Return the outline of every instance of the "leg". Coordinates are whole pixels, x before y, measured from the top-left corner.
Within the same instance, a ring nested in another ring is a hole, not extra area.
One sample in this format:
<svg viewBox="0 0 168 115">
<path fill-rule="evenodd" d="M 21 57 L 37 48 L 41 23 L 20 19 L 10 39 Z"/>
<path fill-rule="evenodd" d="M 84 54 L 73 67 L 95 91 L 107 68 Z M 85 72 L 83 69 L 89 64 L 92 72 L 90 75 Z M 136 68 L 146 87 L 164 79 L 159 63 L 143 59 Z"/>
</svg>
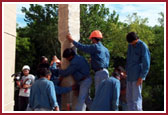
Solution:
<svg viewBox="0 0 168 115">
<path fill-rule="evenodd" d="M 86 107 L 85 102 L 88 95 L 89 89 L 91 85 L 92 81 L 91 82 L 91 78 L 88 78 L 86 79 L 82 81 L 81 81 L 80 85 L 79 96 L 78 97 L 78 101 L 76 105 L 76 111 L 85 111 L 86 109 Z"/>
<path fill-rule="evenodd" d="M 128 111 L 132 111 L 133 109 L 132 108 L 133 104 L 132 99 L 132 82 L 127 81 L 126 92 L 126 93 L 127 107 Z"/>
<path fill-rule="evenodd" d="M 133 81 L 133 98 L 132 96 L 133 102 L 133 110 L 136 111 L 142 111 L 142 94 L 141 96 L 142 89 L 142 85 L 137 86 L 135 81 L 134 83 Z"/>
<path fill-rule="evenodd" d="M 25 97 L 19 96 L 19 111 L 26 111 L 28 103 L 28 97 Z"/>
</svg>

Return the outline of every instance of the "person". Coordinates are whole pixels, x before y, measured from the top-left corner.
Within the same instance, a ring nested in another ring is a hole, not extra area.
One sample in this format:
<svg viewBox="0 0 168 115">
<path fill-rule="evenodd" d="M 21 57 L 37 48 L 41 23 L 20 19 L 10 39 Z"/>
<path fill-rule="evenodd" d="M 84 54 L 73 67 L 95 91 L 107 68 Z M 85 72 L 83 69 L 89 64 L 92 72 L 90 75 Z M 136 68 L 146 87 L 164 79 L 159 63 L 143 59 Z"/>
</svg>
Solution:
<svg viewBox="0 0 168 115">
<path fill-rule="evenodd" d="M 19 91 L 19 97 L 18 101 L 19 99 L 18 105 L 19 111 L 26 111 L 28 103 L 28 101 L 30 94 L 30 88 L 34 82 L 35 77 L 33 76 L 35 75 L 29 74 L 30 70 L 30 67 L 28 65 L 24 65 L 22 69 L 23 75 L 23 77 L 22 75 L 20 82 L 18 79 L 16 82 L 19 88 L 20 88 Z"/>
<path fill-rule="evenodd" d="M 60 109 L 61 111 L 61 95 L 64 94 L 65 94 L 73 90 L 76 90 L 77 88 L 76 84 L 72 85 L 74 86 L 66 87 L 61 87 L 60 84 L 61 83 L 61 79 L 58 74 L 59 69 L 58 68 L 56 65 L 57 62 L 54 58 L 56 57 L 53 57 L 53 59 L 51 63 L 50 68 L 51 74 L 52 72 L 51 79 L 50 80 L 54 83 L 55 89 L 55 90 L 57 93 L 56 92 L 57 101 Z"/>
<path fill-rule="evenodd" d="M 110 77 L 102 81 L 99 86 L 95 96 L 93 102 L 91 106 L 91 111 L 118 111 L 119 102 L 120 90 L 120 78 L 119 74 L 118 74 L 115 72 L 113 72 L 112 77 Z"/>
<path fill-rule="evenodd" d="M 50 64 L 51 67 L 55 61 L 57 67 L 60 67 L 61 61 L 56 57 L 58 56 L 54 55 Z"/>
<path fill-rule="evenodd" d="M 40 74 L 40 70 L 43 68 L 45 68 L 50 69 L 50 65 L 48 61 L 48 58 L 45 56 L 41 56 L 40 59 L 40 63 L 38 64 L 37 71 L 37 77 L 41 76 L 38 74 Z"/>
<path fill-rule="evenodd" d="M 86 105 L 85 105 L 86 103 L 89 108 L 90 100 L 88 98 L 89 89 L 91 85 L 92 81 L 91 78 L 89 74 L 90 74 L 90 70 L 88 62 L 86 61 L 84 57 L 81 56 L 76 54 L 74 50 L 72 48 L 68 48 L 64 50 L 63 54 L 63 58 L 66 58 L 70 63 L 70 64 L 65 70 L 61 70 L 60 68 L 59 73 L 59 75 L 63 77 L 68 77 L 66 76 L 72 75 L 74 79 L 79 85 L 79 93 L 78 100 L 76 106 L 76 111 L 85 111 L 86 109 Z"/>
<path fill-rule="evenodd" d="M 127 111 L 128 110 L 127 107 L 126 94 L 126 75 L 127 77 L 125 69 L 121 66 L 120 66 L 117 68 L 120 75 L 120 86 L 121 84 L 120 88 L 121 86 L 120 90 L 121 88 L 120 93 L 120 101 L 119 99 L 121 110 L 123 111 Z"/>
<path fill-rule="evenodd" d="M 103 80 L 109 77 L 109 73 L 107 69 L 109 67 L 109 63 L 110 55 L 108 49 L 102 45 L 104 44 L 101 43 L 101 39 L 103 39 L 102 33 L 98 30 L 96 30 L 92 32 L 89 38 L 90 39 L 92 40 L 92 45 L 85 45 L 80 43 L 73 40 L 70 34 L 67 35 L 67 39 L 74 44 L 74 46 L 78 48 L 78 49 L 83 51 L 91 55 L 91 66 L 92 68 L 95 72 L 94 83 L 95 81 L 95 93 L 97 90 L 98 86 L 102 80 Z"/>
<path fill-rule="evenodd" d="M 54 82 L 54 84 L 57 84 L 59 82 L 59 78 L 58 71 L 54 71 L 57 73 L 53 73 L 53 71 L 51 70 L 58 69 L 59 69 L 61 64 L 61 61 L 56 57 L 58 56 L 54 55 L 50 64 L 49 70 L 50 69 L 52 73 L 51 78 L 50 80 Z"/>
<path fill-rule="evenodd" d="M 39 75 L 40 75 L 40 78 L 32 85 L 30 94 L 29 105 L 29 110 L 38 111 L 53 111 L 51 110 L 59 111 L 59 107 L 57 102 L 55 89 L 54 85 L 52 81 L 50 81 L 51 73 L 49 69 L 45 68 L 41 68 Z"/>
<path fill-rule="evenodd" d="M 126 65 L 127 81 L 126 95 L 128 108 L 128 111 L 142 111 L 142 94 L 141 96 L 142 88 L 142 84 L 146 77 L 149 71 L 150 65 L 150 53 L 148 48 L 146 44 L 142 41 L 139 38 L 135 32 L 129 32 L 126 37 L 128 43 L 127 61 Z"/>
</svg>

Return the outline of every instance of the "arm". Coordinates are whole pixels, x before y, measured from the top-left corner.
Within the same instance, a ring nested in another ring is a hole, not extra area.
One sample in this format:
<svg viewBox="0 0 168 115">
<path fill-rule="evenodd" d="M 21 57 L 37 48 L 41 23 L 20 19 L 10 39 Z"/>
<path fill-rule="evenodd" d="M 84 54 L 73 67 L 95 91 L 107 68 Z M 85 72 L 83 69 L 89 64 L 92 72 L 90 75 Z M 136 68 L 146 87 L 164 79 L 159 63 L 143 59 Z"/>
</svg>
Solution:
<svg viewBox="0 0 168 115">
<path fill-rule="evenodd" d="M 24 83 L 23 88 L 29 88 L 33 85 L 29 85 L 25 84 Z"/>
<path fill-rule="evenodd" d="M 17 86 L 20 88 L 21 88 L 21 84 L 20 81 L 16 81 Z"/>
<path fill-rule="evenodd" d="M 75 41 L 73 41 L 73 43 L 75 46 L 76 47 L 80 50 L 87 53 L 91 54 L 94 53 L 96 48 L 94 47 L 97 47 L 93 44 L 94 45 L 85 45 Z"/>
<path fill-rule="evenodd" d="M 66 68 L 68 69 L 63 70 L 59 70 L 59 75 L 66 77 L 66 76 L 71 75 L 76 71 L 78 67 L 77 68 L 76 64 L 72 63 Z"/>
<path fill-rule="evenodd" d="M 128 61 L 129 55 L 130 45 L 128 45 L 127 55 L 126 62 L 126 68 L 125 66 L 126 69 L 126 73 L 128 70 Z"/>
<path fill-rule="evenodd" d="M 50 65 L 50 69 L 57 69 L 56 62 L 52 62 L 51 67 Z"/>
<path fill-rule="evenodd" d="M 141 57 L 142 65 L 142 70 L 140 74 L 140 78 L 144 80 L 145 80 L 145 79 L 150 67 L 150 53 L 147 47 L 148 46 L 142 45 L 142 53 L 141 51 L 142 55 L 142 59 Z"/>
<path fill-rule="evenodd" d="M 51 67 L 50 65 L 50 70 L 52 74 L 52 75 L 57 76 L 58 76 L 58 73 L 59 71 L 56 66 L 56 65 L 55 61 Z"/>
<path fill-rule="evenodd" d="M 34 75 L 31 80 L 31 78 L 26 79 L 23 84 L 23 88 L 30 88 L 34 82 L 34 77 L 35 79 Z"/>
<path fill-rule="evenodd" d="M 57 102 L 55 89 L 54 86 L 53 82 L 50 82 L 49 86 L 47 90 L 47 94 L 48 94 L 51 107 L 55 107 L 55 108 L 59 107 Z"/>
<path fill-rule="evenodd" d="M 95 45 L 85 45 L 78 42 L 74 41 L 71 35 L 70 36 L 70 32 L 67 36 L 67 39 L 71 42 L 69 43 L 73 43 L 75 46 L 75 47 L 79 48 L 78 49 L 90 54 L 96 52 L 94 51 L 95 49 Z"/>
<path fill-rule="evenodd" d="M 112 101 L 112 110 L 114 111 L 118 111 L 119 102 L 120 90 L 120 82 L 118 82 L 120 81 L 116 82 L 114 89 Z"/>
<path fill-rule="evenodd" d="M 64 94 L 70 92 L 72 89 L 72 87 L 64 87 L 56 86 L 55 84 L 55 89 L 57 93 L 57 94 L 61 95 L 59 94 Z"/>
</svg>

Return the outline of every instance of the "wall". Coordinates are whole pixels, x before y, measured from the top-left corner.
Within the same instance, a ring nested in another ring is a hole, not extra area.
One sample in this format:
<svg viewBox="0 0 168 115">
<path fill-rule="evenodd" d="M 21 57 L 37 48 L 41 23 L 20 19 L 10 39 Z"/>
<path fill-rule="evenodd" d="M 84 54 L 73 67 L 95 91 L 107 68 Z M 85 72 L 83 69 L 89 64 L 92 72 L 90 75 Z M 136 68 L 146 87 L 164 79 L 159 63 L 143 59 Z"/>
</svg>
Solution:
<svg viewBox="0 0 168 115">
<path fill-rule="evenodd" d="M 16 9 L 16 5 L 10 4 L 5 4 L 4 7 L 4 35 L 2 39 L 4 40 L 4 65 L 2 66 L 4 69 L 4 76 L 1 77 L 4 77 L 4 111 L 13 111 L 14 101 L 14 85 L 13 78 L 11 78 L 11 75 L 14 73 L 15 69 L 15 57 L 16 39 Z"/>
</svg>

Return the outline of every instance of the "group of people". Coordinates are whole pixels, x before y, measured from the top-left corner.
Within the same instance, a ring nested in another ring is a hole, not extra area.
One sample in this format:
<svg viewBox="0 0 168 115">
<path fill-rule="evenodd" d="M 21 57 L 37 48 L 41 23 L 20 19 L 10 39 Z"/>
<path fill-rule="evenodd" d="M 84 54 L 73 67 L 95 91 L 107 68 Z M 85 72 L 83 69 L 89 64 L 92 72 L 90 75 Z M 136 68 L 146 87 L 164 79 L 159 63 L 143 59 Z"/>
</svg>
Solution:
<svg viewBox="0 0 168 115">
<path fill-rule="evenodd" d="M 150 53 L 148 48 L 146 44 L 142 41 L 139 38 L 135 32 L 131 32 L 127 34 L 126 39 L 129 44 L 128 47 L 126 69 L 126 71 L 121 67 L 116 68 L 110 77 L 108 70 L 110 58 L 109 50 L 101 43 L 101 39 L 103 39 L 102 33 L 98 30 L 94 30 L 91 34 L 89 38 L 92 42 L 92 45 L 87 45 L 74 41 L 70 34 L 67 35 L 67 39 L 78 49 L 86 53 L 90 54 L 91 58 L 90 62 L 91 64 L 91 68 L 95 73 L 94 79 L 95 91 L 95 96 L 93 100 L 89 97 L 89 90 L 92 83 L 92 79 L 90 75 L 90 68 L 89 64 L 86 59 L 82 56 L 78 55 L 72 48 L 65 49 L 63 53 L 63 57 L 70 62 L 69 66 L 62 71 L 60 62 L 55 55 L 50 65 L 48 62 L 48 59 L 43 56 L 37 70 L 38 79 L 34 82 L 35 77 L 29 73 L 30 69 L 27 65 L 23 67 L 22 72 L 23 70 L 24 75 L 22 78 L 22 80 L 17 83 L 20 88 L 19 98 L 20 102 L 21 110 L 47 111 L 54 110 L 58 111 L 61 110 L 61 94 L 66 93 L 73 90 L 79 90 L 78 98 L 75 110 L 78 111 L 85 111 L 87 106 L 87 110 L 94 111 L 115 111 L 119 110 L 119 104 L 123 105 L 122 106 L 122 110 L 133 111 L 142 111 L 142 94 L 141 96 L 142 88 L 142 84 L 146 77 L 150 67 Z M 76 83 L 76 84 L 70 87 L 60 87 L 59 85 L 63 78 L 68 76 L 72 75 Z M 25 104 L 24 100 L 26 100 L 26 104 Z M 25 105 L 23 107 L 23 101 Z M 24 94 L 27 93 L 27 95 Z"/>
</svg>

